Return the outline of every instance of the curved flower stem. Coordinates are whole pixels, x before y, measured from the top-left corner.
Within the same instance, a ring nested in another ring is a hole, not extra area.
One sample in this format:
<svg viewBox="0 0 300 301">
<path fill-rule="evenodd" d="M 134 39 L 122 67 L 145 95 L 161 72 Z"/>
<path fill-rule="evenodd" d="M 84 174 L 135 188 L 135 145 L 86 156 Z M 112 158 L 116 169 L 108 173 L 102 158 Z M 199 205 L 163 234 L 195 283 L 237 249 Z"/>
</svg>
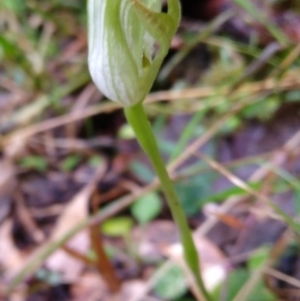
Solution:
<svg viewBox="0 0 300 301">
<path fill-rule="evenodd" d="M 185 214 L 180 204 L 173 184 L 168 174 L 164 163 L 158 149 L 157 144 L 150 125 L 141 103 L 130 107 L 124 108 L 125 114 L 128 121 L 132 127 L 141 146 L 149 158 L 160 181 L 173 217 L 179 229 L 181 241 L 183 246 L 185 260 L 192 273 L 203 296 L 204 301 L 211 301 L 211 298 L 205 288 L 200 272 L 198 255 L 187 221 Z"/>
</svg>

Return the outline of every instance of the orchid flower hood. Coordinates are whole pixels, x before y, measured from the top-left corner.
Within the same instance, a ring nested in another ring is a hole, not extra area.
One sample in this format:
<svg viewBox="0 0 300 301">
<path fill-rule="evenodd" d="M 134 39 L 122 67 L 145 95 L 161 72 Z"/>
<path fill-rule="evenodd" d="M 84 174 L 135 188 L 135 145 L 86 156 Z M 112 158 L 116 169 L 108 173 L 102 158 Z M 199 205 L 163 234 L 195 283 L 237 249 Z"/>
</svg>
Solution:
<svg viewBox="0 0 300 301">
<path fill-rule="evenodd" d="M 88 0 L 88 64 L 91 76 L 98 89 L 108 98 L 121 104 L 126 107 L 131 106 L 143 101 L 150 90 L 156 77 L 163 60 L 167 53 L 172 39 L 177 29 L 180 19 L 180 7 L 179 0 L 167 0 L 168 8 L 167 12 L 161 12 L 162 8 L 162 0 Z"/>
</svg>

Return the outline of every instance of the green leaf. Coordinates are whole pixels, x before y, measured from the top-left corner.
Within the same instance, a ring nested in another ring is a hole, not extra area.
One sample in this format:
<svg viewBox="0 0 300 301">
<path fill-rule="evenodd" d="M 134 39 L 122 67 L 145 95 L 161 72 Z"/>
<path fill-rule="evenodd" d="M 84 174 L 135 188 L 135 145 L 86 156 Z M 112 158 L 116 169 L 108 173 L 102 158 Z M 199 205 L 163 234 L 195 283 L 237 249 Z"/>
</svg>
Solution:
<svg viewBox="0 0 300 301">
<path fill-rule="evenodd" d="M 233 186 L 235 187 L 232 187 L 222 191 L 209 196 L 207 198 L 203 199 L 203 197 L 201 200 L 203 205 L 204 204 L 211 202 L 221 202 L 232 196 L 241 195 L 247 194 L 247 192 L 243 189 L 239 187 Z M 255 190 L 258 190 L 262 185 L 262 183 L 254 182 L 250 183 L 247 183 L 248 186 Z"/>
<path fill-rule="evenodd" d="M 295 211 L 296 215 L 299 215 L 300 213 L 300 189 L 296 189 L 295 192 L 295 202 L 294 200 L 295 207 Z"/>
<path fill-rule="evenodd" d="M 135 138 L 135 134 L 132 128 L 129 124 L 124 124 L 119 131 L 118 136 L 119 138 L 124 139 L 131 139 Z"/>
<path fill-rule="evenodd" d="M 249 119 L 258 118 L 262 120 L 267 120 L 271 118 L 275 113 L 282 102 L 282 98 L 277 95 L 273 95 L 268 97 L 261 103 L 262 102 L 256 102 L 247 106 L 241 113 L 241 115 Z"/>
<path fill-rule="evenodd" d="M 213 292 L 213 296 L 215 300 L 219 300 L 220 294 L 226 294 L 226 300 L 233 300 L 234 296 L 238 293 L 240 289 L 246 282 L 249 276 L 248 270 L 240 268 L 242 269 L 237 269 L 231 272 L 226 280 L 226 282 L 224 283 Z"/>
<path fill-rule="evenodd" d="M 263 280 L 262 273 L 258 272 L 264 267 L 269 257 L 270 250 L 270 246 L 264 246 L 254 251 L 247 263 L 248 269 L 243 268 L 232 271 L 229 275 L 222 287 L 217 288 L 214 293 L 214 297 L 218 300 L 218 294 L 226 294 L 228 300 L 235 300 L 240 292 L 240 291 L 245 289 L 245 287 L 248 287 L 249 293 L 245 299 L 242 300 L 247 301 L 257 301 L 255 300 L 273 301 L 275 300 L 274 295 L 269 291 L 265 285 Z M 251 284 L 251 288 L 249 287 L 249 283 Z"/>
<path fill-rule="evenodd" d="M 20 165 L 21 167 L 34 169 L 39 171 L 42 172 L 46 171 L 47 167 L 48 167 L 48 163 L 44 157 L 36 156 L 29 156 L 25 157 L 21 160 Z"/>
<path fill-rule="evenodd" d="M 167 300 L 173 300 L 182 297 L 187 291 L 188 286 L 187 285 L 186 277 L 182 268 L 176 265 L 173 265 L 172 267 L 168 269 L 164 275 L 156 284 L 154 288 L 155 293 L 162 299 Z"/>
<path fill-rule="evenodd" d="M 90 157 L 88 161 L 88 164 L 93 167 L 99 167 L 103 162 L 104 161 L 102 157 L 97 155 Z"/>
<path fill-rule="evenodd" d="M 250 269 L 251 270 L 255 270 L 261 267 L 268 259 L 270 255 L 270 247 L 268 246 L 264 246 L 256 250 L 255 251 L 250 257 L 248 261 L 248 266 Z"/>
<path fill-rule="evenodd" d="M 253 274 L 246 269 L 241 268 L 235 270 L 230 273 L 225 283 L 223 283 L 223 287 L 221 286 L 213 292 L 213 296 L 214 300 L 220 300 L 220 294 L 226 295 L 226 300 L 233 300 L 235 296 L 239 293 L 240 290 L 246 283 Z M 261 279 L 254 289 L 247 297 L 244 301 L 255 301 L 259 300 L 268 301 L 274 301 L 276 300 L 273 294 L 266 288 L 262 279 Z"/>
<path fill-rule="evenodd" d="M 193 215 L 199 212 L 203 204 L 203 199 L 208 198 L 211 194 L 212 181 L 213 177 L 209 174 L 203 175 L 198 175 L 175 184 L 176 189 L 180 201 L 186 214 L 189 216 Z"/>
<path fill-rule="evenodd" d="M 298 90 L 293 90 L 291 91 L 287 91 L 285 95 L 287 103 L 288 102 L 299 102 L 300 100 L 300 91 Z"/>
<path fill-rule="evenodd" d="M 1 0 L 0 7 L 1 9 L 1 7 L 5 8 L 14 12 L 22 12 L 26 7 L 26 5 L 24 1 L 20 0 Z"/>
<path fill-rule="evenodd" d="M 147 223 L 152 220 L 160 214 L 162 206 L 162 204 L 161 200 L 156 192 L 151 192 L 138 199 L 131 207 L 131 211 L 133 216 L 137 219 L 139 223 L 143 224 Z"/>
<path fill-rule="evenodd" d="M 152 170 L 151 170 L 144 164 L 138 161 L 132 161 L 130 165 L 131 170 L 143 181 L 144 181 L 147 183 L 151 182 L 154 180 L 155 176 Z"/>
<path fill-rule="evenodd" d="M 117 218 L 112 218 L 102 223 L 101 229 L 102 233 L 108 236 L 115 237 L 124 236 L 128 234 L 132 228 L 134 223 L 132 219 L 129 217 L 115 217 Z"/>
<path fill-rule="evenodd" d="M 81 156 L 77 155 L 72 155 L 65 158 L 61 164 L 61 169 L 64 171 L 70 171 L 74 169 L 77 166 L 81 159 Z"/>
</svg>

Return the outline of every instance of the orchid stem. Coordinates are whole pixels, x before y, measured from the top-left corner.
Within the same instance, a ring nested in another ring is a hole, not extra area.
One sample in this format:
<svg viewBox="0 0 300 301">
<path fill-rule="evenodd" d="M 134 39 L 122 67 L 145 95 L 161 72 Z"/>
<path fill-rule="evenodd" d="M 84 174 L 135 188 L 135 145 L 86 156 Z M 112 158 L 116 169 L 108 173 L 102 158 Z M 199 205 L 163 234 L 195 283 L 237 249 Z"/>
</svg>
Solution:
<svg viewBox="0 0 300 301">
<path fill-rule="evenodd" d="M 149 122 L 141 103 L 136 105 L 124 108 L 125 114 L 128 121 L 135 133 L 138 141 L 150 160 L 157 175 L 161 183 L 162 190 L 165 194 L 168 205 L 179 230 L 181 240 L 183 247 L 185 260 L 194 277 L 202 295 L 204 301 L 210 301 L 212 300 L 205 287 L 201 275 L 198 255 L 187 220 L 176 193 L 174 185 L 169 176 L 162 158 L 159 152 L 159 150 Z"/>
</svg>

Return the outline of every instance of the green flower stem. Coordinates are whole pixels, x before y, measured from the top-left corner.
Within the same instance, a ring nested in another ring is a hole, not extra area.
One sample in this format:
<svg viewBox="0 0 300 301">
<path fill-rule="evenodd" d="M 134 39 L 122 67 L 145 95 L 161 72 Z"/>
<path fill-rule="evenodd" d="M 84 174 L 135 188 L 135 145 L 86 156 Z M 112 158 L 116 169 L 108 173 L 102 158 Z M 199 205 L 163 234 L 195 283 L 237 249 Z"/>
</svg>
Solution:
<svg viewBox="0 0 300 301">
<path fill-rule="evenodd" d="M 150 160 L 157 175 L 160 180 L 162 188 L 166 196 L 167 201 L 173 217 L 179 229 L 181 241 L 183 246 L 185 260 L 195 278 L 197 284 L 203 296 L 205 301 L 210 301 L 211 299 L 205 287 L 201 276 L 198 255 L 187 221 L 185 214 L 180 204 L 173 184 L 168 174 L 164 163 L 158 149 L 157 144 L 150 125 L 141 103 L 125 108 L 124 109 L 126 117 L 132 127 L 141 146 Z"/>
</svg>

